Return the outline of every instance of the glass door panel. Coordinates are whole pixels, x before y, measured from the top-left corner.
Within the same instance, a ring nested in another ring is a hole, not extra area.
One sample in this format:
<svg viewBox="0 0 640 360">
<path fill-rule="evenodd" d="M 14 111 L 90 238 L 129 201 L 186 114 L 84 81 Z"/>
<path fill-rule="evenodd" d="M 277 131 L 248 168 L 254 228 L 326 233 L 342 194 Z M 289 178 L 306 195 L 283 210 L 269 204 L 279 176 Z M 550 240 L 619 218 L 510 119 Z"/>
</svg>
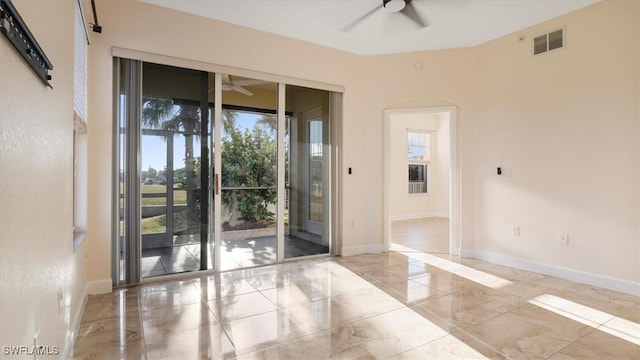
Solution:
<svg viewBox="0 0 640 360">
<path fill-rule="evenodd" d="M 276 115 L 277 103 L 277 84 L 258 80 L 222 75 L 222 120 L 220 177 L 221 187 L 221 232 L 222 236 L 220 269 L 224 270 L 268 264 L 277 263 L 277 236 L 276 232 L 277 214 L 277 121 Z"/>
<path fill-rule="evenodd" d="M 284 256 L 289 258 L 330 253 L 329 208 L 330 151 L 329 134 L 330 92 L 294 86 L 286 86 L 286 109 L 291 112 L 287 122 L 288 126 L 285 136 L 286 179 L 287 201 L 286 206 L 288 219 L 285 223 L 286 229 Z"/>
<path fill-rule="evenodd" d="M 202 190 L 201 153 L 203 138 L 201 131 L 202 120 L 200 101 L 203 93 L 202 72 L 154 64 L 144 63 L 143 68 L 142 105 L 142 138 L 140 149 L 142 156 L 143 175 L 141 211 L 142 241 L 142 277 L 148 277 L 197 270 L 201 268 L 201 242 L 208 240 L 202 238 L 201 230 L 208 222 L 208 217 L 201 214 L 202 198 L 206 200 L 208 187 Z"/>
<path fill-rule="evenodd" d="M 159 253 L 155 249 L 171 246 L 171 239 L 168 235 L 172 226 L 167 216 L 167 190 L 165 173 L 167 168 L 167 144 L 166 137 L 163 131 L 156 131 L 152 129 L 143 129 L 141 139 L 141 163 L 143 167 L 141 174 L 141 192 L 140 225 L 143 256 L 141 265 L 144 277 L 165 274 L 164 268 L 159 256 L 150 256 Z"/>
</svg>

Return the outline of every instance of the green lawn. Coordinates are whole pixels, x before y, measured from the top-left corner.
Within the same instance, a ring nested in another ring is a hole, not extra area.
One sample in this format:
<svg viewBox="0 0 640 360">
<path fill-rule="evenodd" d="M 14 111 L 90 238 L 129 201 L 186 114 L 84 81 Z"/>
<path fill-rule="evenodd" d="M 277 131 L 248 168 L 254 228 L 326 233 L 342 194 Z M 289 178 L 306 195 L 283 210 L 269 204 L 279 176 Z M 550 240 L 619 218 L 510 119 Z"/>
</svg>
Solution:
<svg viewBox="0 0 640 360">
<path fill-rule="evenodd" d="M 166 186 L 162 185 L 142 185 L 142 206 L 159 205 L 166 205 L 166 197 L 145 197 L 144 194 L 166 194 Z M 178 190 L 174 189 L 173 194 L 174 197 L 173 202 L 174 205 L 182 205 L 186 204 L 186 191 L 182 190 Z"/>
<path fill-rule="evenodd" d="M 161 215 L 145 218 L 141 220 L 141 234 L 166 233 L 166 225 L 167 217 L 166 213 Z M 186 211 L 179 211 L 173 214 L 174 228 L 174 234 L 176 234 L 187 230 L 188 226 L 186 216 Z"/>
<path fill-rule="evenodd" d="M 142 202 L 141 206 L 166 205 L 166 196 L 158 197 L 144 197 L 144 194 L 166 194 L 166 186 L 162 185 L 149 185 L 143 184 L 141 189 L 143 194 Z M 174 205 L 186 205 L 186 191 L 182 190 L 174 189 L 174 197 L 173 201 Z M 120 185 L 121 189 L 120 188 L 121 193 L 124 191 L 122 182 Z M 123 201 L 121 198 L 120 202 L 120 206 L 123 206 Z"/>
<path fill-rule="evenodd" d="M 142 219 L 141 222 L 141 234 L 166 233 L 166 215 L 161 215 Z"/>
</svg>

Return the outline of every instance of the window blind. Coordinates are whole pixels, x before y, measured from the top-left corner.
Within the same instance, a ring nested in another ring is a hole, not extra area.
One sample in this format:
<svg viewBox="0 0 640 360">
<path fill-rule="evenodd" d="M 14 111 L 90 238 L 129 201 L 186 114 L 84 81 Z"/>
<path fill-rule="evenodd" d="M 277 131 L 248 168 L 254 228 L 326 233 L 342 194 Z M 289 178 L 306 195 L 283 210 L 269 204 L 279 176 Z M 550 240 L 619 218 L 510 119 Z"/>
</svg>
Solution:
<svg viewBox="0 0 640 360">
<path fill-rule="evenodd" d="M 78 1 L 75 11 L 75 23 L 74 30 L 75 34 L 74 45 L 74 111 L 79 120 L 86 123 L 87 119 L 87 59 L 88 39 L 81 5 Z"/>
</svg>

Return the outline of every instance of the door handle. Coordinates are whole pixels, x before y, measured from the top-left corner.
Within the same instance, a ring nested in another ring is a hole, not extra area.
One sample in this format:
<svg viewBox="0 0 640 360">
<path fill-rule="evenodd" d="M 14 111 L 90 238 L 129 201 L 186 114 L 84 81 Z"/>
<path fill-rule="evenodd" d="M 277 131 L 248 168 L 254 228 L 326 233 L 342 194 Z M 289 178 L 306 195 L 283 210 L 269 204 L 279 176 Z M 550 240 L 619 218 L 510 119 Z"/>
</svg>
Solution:
<svg viewBox="0 0 640 360">
<path fill-rule="evenodd" d="M 214 177 L 214 183 L 215 181 L 214 187 L 215 195 L 219 195 L 219 189 L 220 191 L 219 184 L 219 174 L 215 174 Z"/>
</svg>

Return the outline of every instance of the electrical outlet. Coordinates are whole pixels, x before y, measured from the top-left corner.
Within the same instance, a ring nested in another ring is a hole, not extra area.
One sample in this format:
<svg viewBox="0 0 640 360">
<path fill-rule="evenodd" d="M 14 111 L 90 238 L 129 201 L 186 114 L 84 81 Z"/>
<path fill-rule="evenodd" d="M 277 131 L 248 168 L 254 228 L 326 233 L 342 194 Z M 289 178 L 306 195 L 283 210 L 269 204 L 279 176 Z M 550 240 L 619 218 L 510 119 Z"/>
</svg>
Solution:
<svg viewBox="0 0 640 360">
<path fill-rule="evenodd" d="M 570 235 L 561 233 L 559 236 L 559 243 L 562 245 L 568 245 L 569 240 L 569 236 Z"/>
<path fill-rule="evenodd" d="M 515 237 L 519 237 L 520 235 L 520 227 L 519 225 L 516 225 L 512 226 L 512 236 Z"/>
</svg>

